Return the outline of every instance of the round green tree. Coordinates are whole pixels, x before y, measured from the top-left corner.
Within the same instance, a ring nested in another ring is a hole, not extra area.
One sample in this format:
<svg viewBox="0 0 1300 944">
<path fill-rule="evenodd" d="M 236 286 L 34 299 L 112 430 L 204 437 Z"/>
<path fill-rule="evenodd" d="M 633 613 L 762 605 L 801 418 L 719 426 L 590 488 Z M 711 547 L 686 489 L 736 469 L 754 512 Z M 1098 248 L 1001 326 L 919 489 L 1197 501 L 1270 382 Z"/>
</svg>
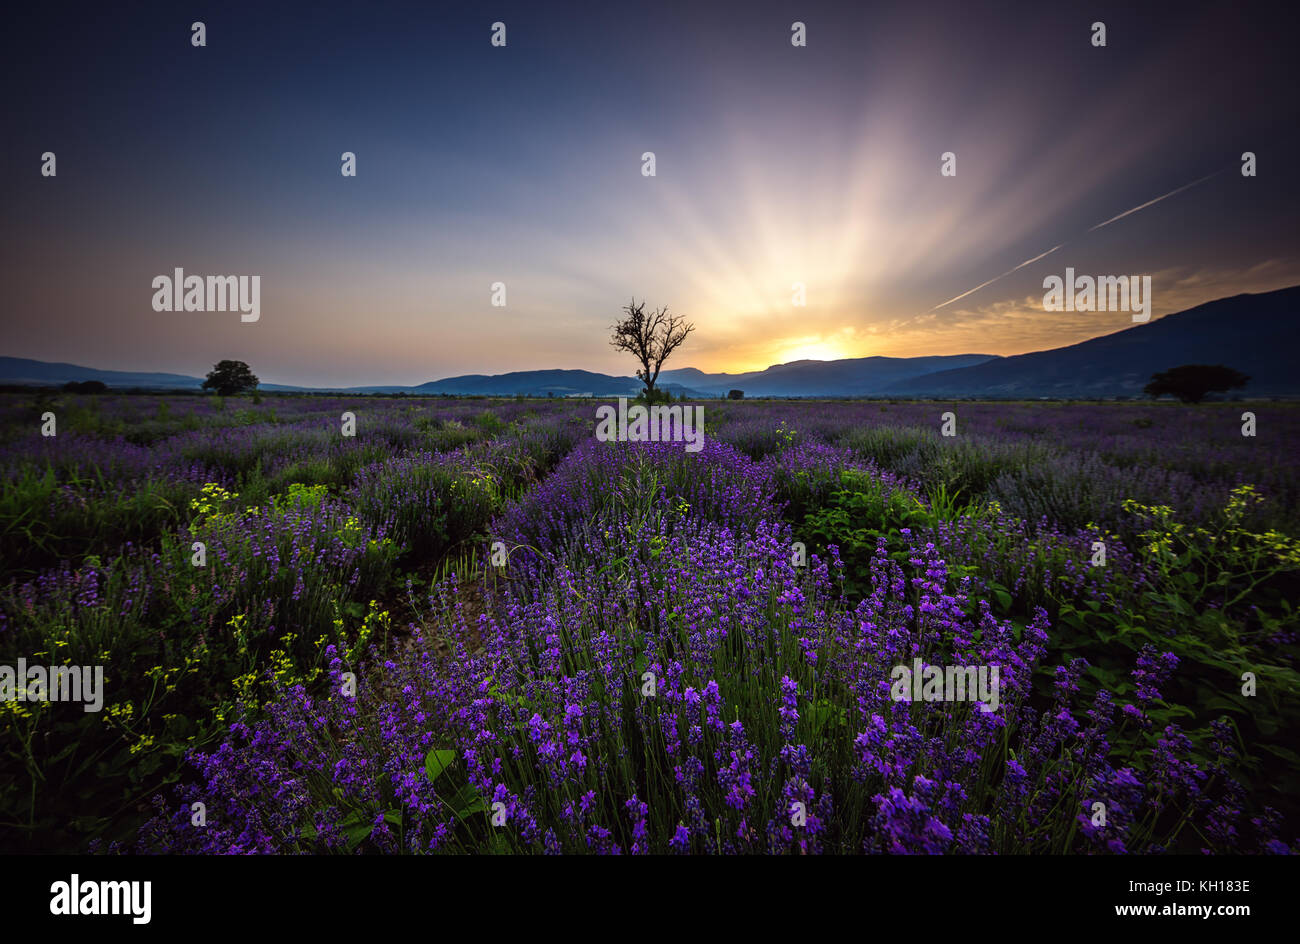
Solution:
<svg viewBox="0 0 1300 944">
<path fill-rule="evenodd" d="M 221 360 L 208 375 L 201 387 L 206 390 L 213 390 L 220 396 L 233 396 L 248 390 L 255 390 L 260 382 L 245 362 L 233 360 Z"/>
<path fill-rule="evenodd" d="M 1244 387 L 1250 377 L 1234 369 L 1221 365 L 1184 365 L 1154 374 L 1144 390 L 1147 395 L 1157 398 L 1165 394 L 1173 395 L 1185 403 L 1200 403 L 1209 392 L 1225 392 L 1231 389 Z"/>
</svg>

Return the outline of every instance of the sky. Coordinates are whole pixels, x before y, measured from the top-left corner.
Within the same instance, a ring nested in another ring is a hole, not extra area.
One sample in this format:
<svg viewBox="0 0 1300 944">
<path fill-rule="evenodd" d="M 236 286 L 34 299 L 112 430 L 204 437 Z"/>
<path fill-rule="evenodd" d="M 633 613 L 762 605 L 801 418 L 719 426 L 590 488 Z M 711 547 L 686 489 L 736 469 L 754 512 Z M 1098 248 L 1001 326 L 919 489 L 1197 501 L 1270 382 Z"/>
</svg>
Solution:
<svg viewBox="0 0 1300 944">
<path fill-rule="evenodd" d="M 1043 279 L 1065 273 L 1151 276 L 1154 318 L 1216 298 L 1300 284 L 1297 60 L 1282 5 L 1238 3 L 754 3 L 399 3 L 55 5 L 6 15 L 6 138 L 0 149 L 0 270 L 4 283 L 0 354 L 113 369 L 204 374 L 220 358 L 244 359 L 264 382 L 306 385 L 414 384 L 461 374 L 571 367 L 628 376 L 637 365 L 609 345 L 610 327 L 631 298 L 684 315 L 696 329 L 666 367 L 739 372 L 804 358 L 1022 353 L 1070 344 L 1132 326 L 1128 312 L 1046 312 Z M 247 324 L 234 312 L 155 312 L 152 279 L 180 267 L 188 274 L 261 276 L 261 318 Z M 340 174 L 343 151 L 356 154 L 356 177 Z M 1241 175 L 1242 152 L 1256 154 L 1256 177 Z M 192 22 L 204 22 L 207 46 L 192 46 Z M 793 22 L 805 23 L 806 47 L 791 45 Z M 43 153 L 56 154 L 56 176 L 41 175 Z M 955 154 L 955 177 L 940 174 L 944 152 Z M 506 284 L 506 306 L 492 306 L 495 282 Z M 505 23 L 505 47 L 490 43 L 496 21 Z M 1106 23 L 1106 46 L 1092 45 L 1096 21 Z M 655 176 L 643 175 L 643 153 L 655 153 Z M 794 305 L 794 282 L 805 285 L 806 305 Z"/>
</svg>

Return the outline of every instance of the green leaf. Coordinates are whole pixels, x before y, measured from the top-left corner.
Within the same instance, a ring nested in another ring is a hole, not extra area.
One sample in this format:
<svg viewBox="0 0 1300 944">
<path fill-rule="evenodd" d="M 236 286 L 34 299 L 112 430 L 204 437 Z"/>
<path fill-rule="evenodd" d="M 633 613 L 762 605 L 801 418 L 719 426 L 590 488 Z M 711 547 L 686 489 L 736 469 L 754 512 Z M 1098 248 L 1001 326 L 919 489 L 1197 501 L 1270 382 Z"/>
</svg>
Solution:
<svg viewBox="0 0 1300 944">
<path fill-rule="evenodd" d="M 450 766 L 454 763 L 456 756 L 455 751 L 435 748 L 429 751 L 425 760 L 425 770 L 430 782 L 436 781 L 439 776 Z"/>
<path fill-rule="evenodd" d="M 465 819 L 474 813 L 485 812 L 490 808 L 485 800 L 472 785 L 465 784 L 445 801 L 458 819 Z"/>
<path fill-rule="evenodd" d="M 346 837 L 348 850 L 353 851 L 370 836 L 374 828 L 373 823 L 367 812 L 358 810 L 351 813 L 339 821 L 338 827 Z M 401 809 L 392 809 L 384 812 L 384 821 L 392 826 L 399 826 L 401 822 Z M 318 832 L 314 826 L 307 825 L 300 828 L 299 833 L 300 839 L 310 841 L 317 838 Z"/>
<path fill-rule="evenodd" d="M 365 812 L 359 810 L 340 821 L 340 827 L 347 838 L 347 847 L 349 851 L 353 851 L 370 836 L 374 829 L 374 825 Z M 400 810 L 390 810 L 384 812 L 384 820 L 391 825 L 397 825 L 400 821 Z"/>
</svg>

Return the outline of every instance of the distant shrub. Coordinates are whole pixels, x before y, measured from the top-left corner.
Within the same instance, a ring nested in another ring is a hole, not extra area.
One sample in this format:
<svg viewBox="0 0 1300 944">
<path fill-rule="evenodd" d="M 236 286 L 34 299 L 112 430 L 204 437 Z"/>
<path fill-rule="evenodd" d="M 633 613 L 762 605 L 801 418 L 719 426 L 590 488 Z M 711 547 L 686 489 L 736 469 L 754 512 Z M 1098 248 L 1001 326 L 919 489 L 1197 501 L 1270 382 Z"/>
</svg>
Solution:
<svg viewBox="0 0 1300 944">
<path fill-rule="evenodd" d="M 1250 378 L 1241 372 L 1223 365 L 1205 365 L 1198 364 L 1180 366 L 1155 374 L 1143 390 L 1147 395 L 1157 399 L 1166 394 L 1173 395 L 1183 402 L 1193 404 L 1201 402 L 1207 394 L 1245 387 Z"/>
<path fill-rule="evenodd" d="M 104 382 L 96 380 L 89 380 L 80 382 L 74 381 L 66 383 L 62 388 L 65 392 L 77 394 L 100 394 L 108 392 L 108 387 Z"/>
</svg>

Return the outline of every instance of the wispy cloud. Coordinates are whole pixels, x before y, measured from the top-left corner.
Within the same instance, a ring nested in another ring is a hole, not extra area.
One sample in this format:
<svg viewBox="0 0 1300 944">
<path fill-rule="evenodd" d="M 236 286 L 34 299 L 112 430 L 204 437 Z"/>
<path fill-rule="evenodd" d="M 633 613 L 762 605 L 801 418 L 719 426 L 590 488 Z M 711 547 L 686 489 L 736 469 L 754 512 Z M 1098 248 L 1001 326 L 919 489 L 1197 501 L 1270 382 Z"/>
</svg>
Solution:
<svg viewBox="0 0 1300 944">
<path fill-rule="evenodd" d="M 1187 190 L 1212 178 L 1224 171 L 1220 170 L 1171 191 L 1116 215 L 1090 228 L 1087 232 L 1092 232 L 1140 211 Z M 1006 271 L 934 307 L 929 311 L 937 311 L 994 283 L 1062 248 L 1067 243 L 1061 243 L 1042 253 L 1017 265 Z"/>
<path fill-rule="evenodd" d="M 993 353 L 1011 355 L 1066 346 L 1133 327 L 1127 312 L 1056 312 L 1043 310 L 1041 295 L 1027 295 L 969 307 L 953 307 L 941 315 L 930 313 L 888 327 L 888 346 L 878 345 L 871 352 L 901 357 L 926 354 Z M 1272 258 L 1250 266 L 1189 267 L 1167 267 L 1152 273 L 1153 320 L 1192 308 L 1207 301 L 1243 293 L 1262 293 L 1300 284 L 1300 258 Z M 942 329 L 936 327 L 939 318 L 943 320 Z"/>
</svg>

